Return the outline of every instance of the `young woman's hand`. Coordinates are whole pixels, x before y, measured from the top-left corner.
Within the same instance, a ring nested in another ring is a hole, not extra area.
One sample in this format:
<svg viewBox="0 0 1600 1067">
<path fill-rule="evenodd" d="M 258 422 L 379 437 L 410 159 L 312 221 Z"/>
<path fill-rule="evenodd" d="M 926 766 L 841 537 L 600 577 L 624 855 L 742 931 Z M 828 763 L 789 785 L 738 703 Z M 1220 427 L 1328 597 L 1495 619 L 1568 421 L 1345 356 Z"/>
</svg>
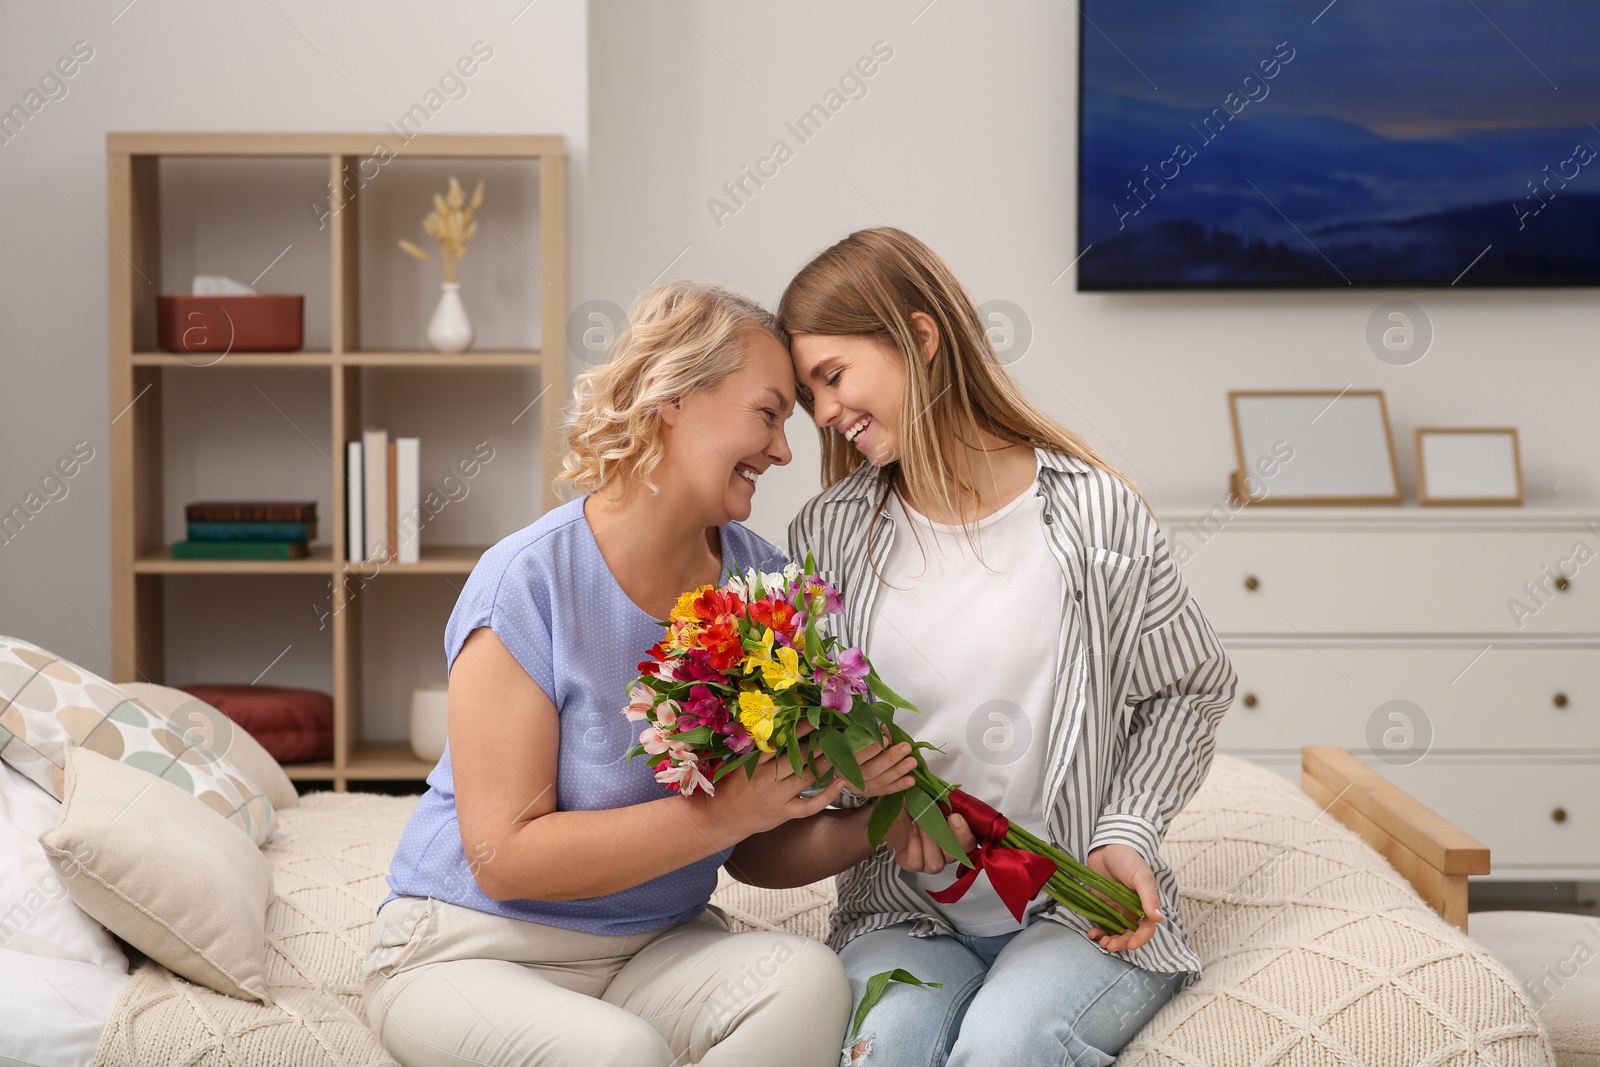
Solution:
<svg viewBox="0 0 1600 1067">
<path fill-rule="evenodd" d="M 902 810 L 886 835 L 885 840 L 899 866 L 905 870 L 932 875 L 940 873 L 948 863 L 955 862 L 957 858 L 949 854 L 920 827 L 906 810 Z M 960 814 L 952 813 L 946 818 L 950 828 L 957 838 L 965 855 L 977 847 L 976 836 Z"/>
<path fill-rule="evenodd" d="M 1110 935 L 1098 927 L 1091 928 L 1087 935 L 1106 951 L 1115 952 L 1138 948 L 1147 943 L 1154 934 L 1156 924 L 1163 919 L 1159 906 L 1159 894 L 1153 873 L 1141 853 L 1133 847 L 1122 843 L 1110 843 L 1091 850 L 1084 860 L 1089 867 L 1129 887 L 1137 893 L 1145 914 L 1134 929 L 1122 934 Z M 1132 915 L 1126 909 L 1114 904 L 1123 915 L 1132 920 Z"/>
<path fill-rule="evenodd" d="M 866 746 L 854 753 L 863 773 L 865 789 L 859 792 L 852 786 L 846 786 L 849 792 L 868 798 L 897 793 L 911 787 L 914 783 L 910 773 L 917 763 L 910 743 L 904 742 L 886 747 L 878 744 Z"/>
</svg>

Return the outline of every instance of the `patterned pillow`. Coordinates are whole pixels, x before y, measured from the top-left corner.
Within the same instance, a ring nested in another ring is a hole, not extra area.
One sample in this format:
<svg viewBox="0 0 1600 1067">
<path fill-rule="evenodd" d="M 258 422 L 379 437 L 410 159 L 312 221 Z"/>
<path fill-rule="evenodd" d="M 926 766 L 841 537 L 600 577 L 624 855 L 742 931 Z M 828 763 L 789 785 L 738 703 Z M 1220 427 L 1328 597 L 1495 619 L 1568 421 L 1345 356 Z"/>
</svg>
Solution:
<svg viewBox="0 0 1600 1067">
<path fill-rule="evenodd" d="M 211 730 L 186 728 L 98 676 L 22 639 L 0 635 L 0 758 L 60 800 L 63 794 L 66 754 L 70 747 L 79 745 L 152 774 L 185 790 L 236 825 L 259 846 L 271 836 L 275 822 L 274 807 L 242 772 L 205 743 Z"/>
</svg>

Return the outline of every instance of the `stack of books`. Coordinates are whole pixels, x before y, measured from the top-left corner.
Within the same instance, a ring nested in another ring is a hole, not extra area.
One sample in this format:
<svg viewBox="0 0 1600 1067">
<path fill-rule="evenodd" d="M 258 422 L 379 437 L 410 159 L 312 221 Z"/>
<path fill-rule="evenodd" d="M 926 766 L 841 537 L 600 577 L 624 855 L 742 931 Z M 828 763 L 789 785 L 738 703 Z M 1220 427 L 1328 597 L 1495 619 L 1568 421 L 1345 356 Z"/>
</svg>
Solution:
<svg viewBox="0 0 1600 1067">
<path fill-rule="evenodd" d="M 285 560 L 308 557 L 308 543 L 317 536 L 316 502 L 247 501 L 191 502 L 186 507 L 187 540 L 171 544 L 171 554 L 174 559 Z"/>
<path fill-rule="evenodd" d="M 347 558 L 353 562 L 414 563 L 420 562 L 420 535 L 423 518 L 420 503 L 420 439 L 415 437 L 390 438 L 386 428 L 365 428 L 361 440 L 347 442 L 346 501 Z"/>
</svg>

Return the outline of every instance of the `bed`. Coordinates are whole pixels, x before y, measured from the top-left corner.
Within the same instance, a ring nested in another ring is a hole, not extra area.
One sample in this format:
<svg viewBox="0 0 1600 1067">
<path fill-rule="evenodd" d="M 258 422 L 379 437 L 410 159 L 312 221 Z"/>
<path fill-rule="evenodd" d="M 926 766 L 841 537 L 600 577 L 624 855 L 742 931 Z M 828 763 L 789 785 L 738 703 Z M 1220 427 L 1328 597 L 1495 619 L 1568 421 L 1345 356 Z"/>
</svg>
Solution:
<svg viewBox="0 0 1600 1067">
<path fill-rule="evenodd" d="M 1122 1053 L 1118 1064 L 1500 1064 L 1509 1067 L 1553 1064 L 1550 1044 L 1518 982 L 1466 934 L 1467 875 L 1488 870 L 1487 850 L 1336 747 L 1304 751 L 1302 787 L 1244 761 L 1219 755 L 1205 784 L 1169 831 L 1164 849 L 1183 886 L 1185 920 L 1206 969 L 1202 980 L 1170 1002 Z M 93 1060 L 100 1067 L 161 1063 L 250 1067 L 391 1064 L 362 1019 L 359 968 L 374 907 L 384 897 L 387 863 L 416 799 L 324 791 L 281 813 L 278 832 L 264 848 L 273 870 L 277 898 L 269 905 L 267 981 L 273 1004 L 249 1003 L 195 986 L 150 961 L 139 962 L 113 1008 Z M 784 892 L 751 888 L 724 876 L 713 900 L 739 929 L 780 929 L 823 938 L 834 893 L 831 880 Z"/>
</svg>

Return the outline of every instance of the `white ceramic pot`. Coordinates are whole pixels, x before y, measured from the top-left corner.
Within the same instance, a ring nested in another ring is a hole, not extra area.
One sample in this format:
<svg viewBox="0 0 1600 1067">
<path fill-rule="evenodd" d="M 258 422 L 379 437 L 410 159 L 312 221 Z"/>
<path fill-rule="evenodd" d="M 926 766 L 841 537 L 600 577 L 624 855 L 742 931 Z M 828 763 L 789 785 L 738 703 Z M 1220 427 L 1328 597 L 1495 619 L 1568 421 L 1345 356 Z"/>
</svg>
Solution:
<svg viewBox="0 0 1600 1067">
<path fill-rule="evenodd" d="M 467 316 L 460 294 L 460 283 L 441 283 L 441 297 L 429 324 L 427 335 L 430 344 L 435 351 L 450 353 L 463 352 L 471 347 L 475 336 L 474 330 Z"/>
<path fill-rule="evenodd" d="M 447 737 L 447 689 L 444 685 L 416 688 L 412 695 L 410 718 L 410 742 L 412 750 L 418 759 L 431 763 L 437 763 L 444 753 Z"/>
</svg>

